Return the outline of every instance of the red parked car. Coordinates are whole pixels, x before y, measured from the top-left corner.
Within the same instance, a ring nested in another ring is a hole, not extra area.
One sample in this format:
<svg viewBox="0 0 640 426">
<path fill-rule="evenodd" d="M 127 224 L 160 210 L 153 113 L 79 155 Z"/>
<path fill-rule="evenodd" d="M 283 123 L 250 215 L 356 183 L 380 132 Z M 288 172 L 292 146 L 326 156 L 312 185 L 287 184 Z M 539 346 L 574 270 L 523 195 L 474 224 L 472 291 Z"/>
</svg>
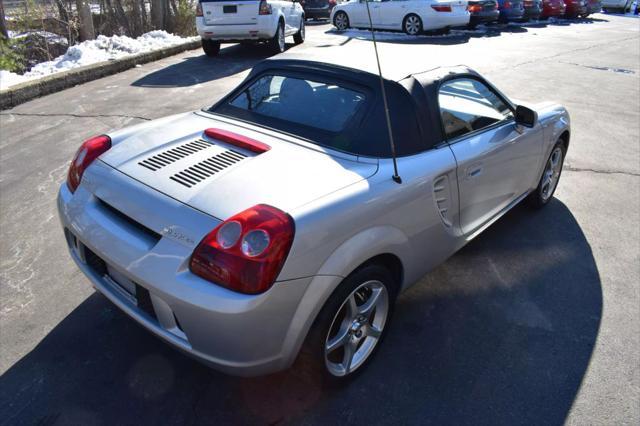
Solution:
<svg viewBox="0 0 640 426">
<path fill-rule="evenodd" d="M 565 15 L 566 8 L 564 0 L 543 0 L 543 11 L 540 19 L 547 19 L 550 17 L 557 17 Z"/>
<path fill-rule="evenodd" d="M 566 6 L 565 13 L 566 18 L 574 18 L 585 15 L 587 12 L 588 5 L 587 0 L 564 0 L 565 6 Z"/>
</svg>

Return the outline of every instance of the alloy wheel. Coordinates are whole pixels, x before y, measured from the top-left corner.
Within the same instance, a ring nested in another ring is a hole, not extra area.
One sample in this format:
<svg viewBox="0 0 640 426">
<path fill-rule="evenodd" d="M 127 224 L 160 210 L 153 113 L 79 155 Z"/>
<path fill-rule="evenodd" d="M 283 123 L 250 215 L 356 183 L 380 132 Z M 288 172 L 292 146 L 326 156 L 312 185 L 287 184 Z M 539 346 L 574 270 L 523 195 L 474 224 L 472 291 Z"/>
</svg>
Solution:
<svg viewBox="0 0 640 426">
<path fill-rule="evenodd" d="M 389 296 L 386 288 L 380 281 L 372 280 L 359 285 L 344 301 L 333 319 L 325 340 L 324 353 L 326 367 L 331 374 L 339 377 L 348 375 L 361 366 L 373 352 L 381 337 L 389 314 Z"/>
<path fill-rule="evenodd" d="M 420 18 L 414 15 L 411 15 L 406 18 L 405 23 L 405 32 L 410 35 L 417 35 L 420 31 L 421 25 Z"/>
<path fill-rule="evenodd" d="M 558 182 L 562 168 L 563 152 L 561 147 L 557 146 L 553 151 L 548 160 L 543 176 L 541 187 L 541 198 L 546 202 L 553 194 Z"/>
<path fill-rule="evenodd" d="M 339 31 L 345 31 L 348 27 L 348 18 L 345 13 L 341 12 L 340 12 L 335 16 L 334 21 L 334 23 L 336 27 Z"/>
</svg>

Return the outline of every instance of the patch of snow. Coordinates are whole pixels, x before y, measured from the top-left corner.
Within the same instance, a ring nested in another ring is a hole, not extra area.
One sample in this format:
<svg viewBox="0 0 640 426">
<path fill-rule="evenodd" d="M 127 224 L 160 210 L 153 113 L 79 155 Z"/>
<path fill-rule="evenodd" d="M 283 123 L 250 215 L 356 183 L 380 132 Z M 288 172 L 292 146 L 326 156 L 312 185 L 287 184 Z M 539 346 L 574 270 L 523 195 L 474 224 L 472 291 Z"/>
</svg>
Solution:
<svg viewBox="0 0 640 426">
<path fill-rule="evenodd" d="M 30 35 L 38 35 L 46 40 L 51 43 L 57 43 L 68 44 L 67 38 L 61 36 L 53 33 L 41 30 L 30 30 L 23 32 L 18 33 L 14 31 L 9 30 L 8 33 L 9 38 L 16 39 L 24 38 Z"/>
<path fill-rule="evenodd" d="M 13 85 L 21 83 L 29 79 L 21 75 L 5 70 L 0 70 L 0 90 L 4 90 Z"/>
<path fill-rule="evenodd" d="M 0 88 L 5 89 L 13 85 L 75 68 L 100 62 L 123 58 L 131 55 L 148 52 L 188 41 L 197 39 L 197 37 L 183 38 L 158 29 L 144 34 L 135 39 L 125 36 L 114 36 L 108 37 L 101 35 L 94 40 L 86 41 L 68 48 L 65 54 L 51 61 L 38 64 L 22 76 L 2 70 L 0 76 Z"/>
</svg>

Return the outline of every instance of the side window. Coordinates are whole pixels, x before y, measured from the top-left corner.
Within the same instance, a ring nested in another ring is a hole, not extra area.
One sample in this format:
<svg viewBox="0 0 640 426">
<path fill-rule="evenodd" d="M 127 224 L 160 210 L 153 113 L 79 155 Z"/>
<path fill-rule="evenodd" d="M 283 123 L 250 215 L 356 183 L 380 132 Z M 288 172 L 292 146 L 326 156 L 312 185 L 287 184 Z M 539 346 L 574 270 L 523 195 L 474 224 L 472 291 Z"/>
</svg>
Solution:
<svg viewBox="0 0 640 426">
<path fill-rule="evenodd" d="M 489 126 L 514 116 L 511 109 L 492 91 L 485 84 L 473 79 L 457 79 L 444 83 L 439 89 L 439 99 L 440 111 L 446 137 L 452 139 Z"/>
</svg>

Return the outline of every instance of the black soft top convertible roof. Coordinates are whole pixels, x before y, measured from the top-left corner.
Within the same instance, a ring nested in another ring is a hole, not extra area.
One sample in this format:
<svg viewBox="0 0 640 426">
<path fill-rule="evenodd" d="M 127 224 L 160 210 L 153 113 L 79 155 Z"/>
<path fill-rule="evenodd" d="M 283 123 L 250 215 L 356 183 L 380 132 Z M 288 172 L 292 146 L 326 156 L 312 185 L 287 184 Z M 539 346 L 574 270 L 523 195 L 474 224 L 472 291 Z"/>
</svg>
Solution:
<svg viewBox="0 0 640 426">
<path fill-rule="evenodd" d="M 212 107 L 211 111 L 243 120 L 254 122 L 307 139 L 316 144 L 362 156 L 382 158 L 389 158 L 391 154 L 381 92 L 379 77 L 371 66 L 350 67 L 341 62 L 333 61 L 329 63 L 296 58 L 292 59 L 267 59 L 256 65 L 243 83 L 226 97 Z M 231 101 L 259 76 L 273 73 L 282 73 L 309 79 L 355 85 L 366 88 L 367 104 L 365 113 L 355 118 L 345 130 L 337 134 L 309 128 L 305 129 L 292 123 L 290 126 L 283 123 L 271 125 L 245 111 L 241 113 L 228 105 Z M 455 75 L 469 75 L 479 77 L 474 71 L 462 66 L 437 68 L 400 77 L 398 73 L 388 73 L 383 76 L 387 94 L 397 156 L 412 155 L 426 150 L 444 141 L 438 104 L 438 89 L 441 81 Z"/>
</svg>

